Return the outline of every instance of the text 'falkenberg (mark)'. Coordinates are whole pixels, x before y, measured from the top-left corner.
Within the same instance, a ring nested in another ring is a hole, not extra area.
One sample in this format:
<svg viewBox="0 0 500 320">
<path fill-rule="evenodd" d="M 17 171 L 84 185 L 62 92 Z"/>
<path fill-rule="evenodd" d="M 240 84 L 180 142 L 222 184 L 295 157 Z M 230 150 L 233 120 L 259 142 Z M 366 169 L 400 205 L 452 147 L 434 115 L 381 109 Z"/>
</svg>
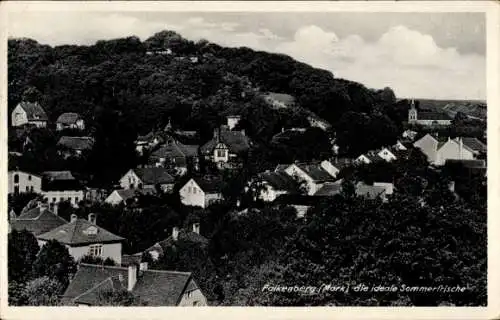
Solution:
<svg viewBox="0 0 500 320">
<path fill-rule="evenodd" d="M 372 285 L 358 284 L 353 286 L 347 285 L 341 285 L 323 284 L 319 286 L 281 285 L 265 284 L 262 289 L 262 292 L 275 293 L 292 293 L 308 295 L 312 295 L 326 293 L 351 293 L 349 292 L 361 293 L 374 292 L 372 293 L 383 292 L 421 293 L 462 293 L 466 291 L 467 287 L 457 286 L 446 286 L 442 285 L 434 286 L 409 286 L 404 284 L 399 286 L 393 285 L 388 286 L 378 285 Z"/>
</svg>

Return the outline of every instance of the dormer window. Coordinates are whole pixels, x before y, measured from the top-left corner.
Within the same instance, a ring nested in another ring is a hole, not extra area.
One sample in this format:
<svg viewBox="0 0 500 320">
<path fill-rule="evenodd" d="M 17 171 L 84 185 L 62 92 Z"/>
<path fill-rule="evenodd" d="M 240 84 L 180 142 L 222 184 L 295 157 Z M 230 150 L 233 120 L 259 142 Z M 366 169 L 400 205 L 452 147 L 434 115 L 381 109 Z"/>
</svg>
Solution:
<svg viewBox="0 0 500 320">
<path fill-rule="evenodd" d="M 85 230 L 83 232 L 84 234 L 89 235 L 96 235 L 98 231 L 98 230 L 95 226 L 91 226 L 89 227 Z"/>
</svg>

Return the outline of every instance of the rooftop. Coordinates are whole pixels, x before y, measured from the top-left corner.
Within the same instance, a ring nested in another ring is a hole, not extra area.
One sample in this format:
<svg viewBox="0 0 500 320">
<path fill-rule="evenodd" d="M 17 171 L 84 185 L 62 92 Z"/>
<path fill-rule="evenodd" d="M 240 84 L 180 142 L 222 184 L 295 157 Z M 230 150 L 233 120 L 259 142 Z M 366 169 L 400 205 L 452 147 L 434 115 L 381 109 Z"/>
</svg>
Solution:
<svg viewBox="0 0 500 320">
<path fill-rule="evenodd" d="M 134 172 L 144 184 L 166 184 L 173 183 L 175 179 L 169 174 L 166 168 L 151 167 L 149 168 L 139 168 L 133 169 Z"/>
<path fill-rule="evenodd" d="M 126 290 L 128 285 L 128 268 L 124 267 L 93 265 L 81 263 L 73 279 L 70 283 L 63 296 L 62 303 L 66 305 L 79 304 L 97 305 L 100 293 L 106 290 Z M 149 306 L 177 306 L 183 294 L 188 290 L 193 290 L 198 288 L 192 279 L 191 273 L 174 271 L 160 270 L 146 270 L 138 272 L 137 281 L 133 287 L 132 292 L 138 298 Z"/>
<path fill-rule="evenodd" d="M 81 119 L 80 115 L 78 113 L 68 112 L 69 113 L 64 113 L 59 116 L 56 122 L 59 123 L 68 125 L 73 124 L 75 124 L 77 120 Z"/>
<path fill-rule="evenodd" d="M 44 110 L 38 102 L 30 102 L 24 101 L 19 103 L 19 106 L 26 112 L 28 120 L 31 121 L 35 120 L 42 121 L 47 121 L 48 119 L 47 115 Z"/>
<path fill-rule="evenodd" d="M 61 243 L 72 246 L 84 245 L 94 243 L 103 243 L 120 242 L 125 239 L 108 231 L 87 220 L 78 218 L 73 221 L 60 226 L 38 236 L 38 239 L 45 240 L 56 240 Z"/>
<path fill-rule="evenodd" d="M 18 218 L 10 220 L 11 228 L 19 231 L 26 230 L 32 233 L 36 236 L 47 232 L 67 223 L 67 221 L 61 217 L 56 215 L 51 211 L 43 207 L 36 207 L 22 214 Z"/>
</svg>

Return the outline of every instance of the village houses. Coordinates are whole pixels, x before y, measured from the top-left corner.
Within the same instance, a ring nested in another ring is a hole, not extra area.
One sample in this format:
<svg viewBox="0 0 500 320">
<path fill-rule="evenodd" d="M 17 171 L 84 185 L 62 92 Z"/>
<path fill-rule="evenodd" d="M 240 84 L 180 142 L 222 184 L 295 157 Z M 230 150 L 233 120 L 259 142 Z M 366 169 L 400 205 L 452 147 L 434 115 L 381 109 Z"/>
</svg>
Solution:
<svg viewBox="0 0 500 320">
<path fill-rule="evenodd" d="M 214 129 L 213 138 L 202 146 L 200 150 L 201 154 L 205 157 L 205 159 L 216 164 L 219 169 L 228 169 L 242 166 L 241 165 L 242 158 L 246 155 L 250 148 L 250 142 L 244 130 L 237 131 L 233 130 L 236 125 L 238 120 L 233 116 L 229 116 L 227 119 L 227 125 L 223 125 L 218 128 Z"/>
<path fill-rule="evenodd" d="M 139 168 L 131 169 L 118 181 L 122 189 L 153 189 L 160 188 L 164 192 L 170 192 L 173 188 L 175 180 L 168 172 L 167 168 L 161 168 L 152 167 L 148 168 Z"/>
<path fill-rule="evenodd" d="M 150 163 L 157 167 L 169 167 L 175 169 L 179 176 L 186 174 L 189 167 L 195 170 L 199 170 L 198 151 L 199 145 L 186 145 L 178 141 L 172 137 L 167 137 L 164 145 L 152 153 L 149 160 Z"/>
<path fill-rule="evenodd" d="M 475 159 L 486 152 L 486 147 L 482 142 L 475 138 L 467 138 L 457 137 L 453 139 L 449 138 L 445 141 L 441 141 L 429 134 L 428 134 L 423 137 L 414 143 L 414 146 L 418 148 L 426 155 L 429 162 L 435 165 L 444 165 L 445 161 L 449 159 L 464 160 L 471 160 Z"/>
<path fill-rule="evenodd" d="M 135 202 L 139 196 L 144 195 L 152 195 L 156 193 L 156 190 L 153 188 L 143 188 L 141 189 L 118 189 L 113 191 L 104 201 L 104 202 L 112 205 L 127 204 L 131 202 Z"/>
<path fill-rule="evenodd" d="M 71 256 L 77 261 L 84 256 L 88 256 L 98 257 L 104 259 L 109 258 L 118 264 L 121 264 L 122 250 L 122 243 L 125 239 L 110 232 L 98 226 L 96 222 L 96 214 L 92 213 L 88 215 L 88 219 L 84 219 L 78 218 L 75 214 L 71 215 L 71 221 L 37 236 L 38 243 L 42 247 L 48 240 L 56 240 L 66 246 Z"/>
<path fill-rule="evenodd" d="M 414 100 L 411 100 L 410 104 L 410 108 L 408 112 L 408 124 L 415 124 L 427 126 L 433 126 L 438 125 L 447 126 L 451 125 L 452 118 L 445 113 L 441 112 L 433 111 L 417 111 Z"/>
<path fill-rule="evenodd" d="M 70 171 L 47 171 L 42 173 L 42 194 L 50 206 L 51 210 L 57 210 L 53 208 L 61 202 L 67 201 L 74 207 L 78 207 L 79 202 L 84 199 L 85 188 L 72 174 Z"/>
<path fill-rule="evenodd" d="M 299 182 L 290 175 L 284 171 L 274 172 L 267 171 L 257 175 L 257 178 L 250 182 L 250 186 L 247 188 L 252 188 L 258 192 L 257 197 L 263 201 L 267 202 L 271 202 L 281 195 L 286 194 L 300 194 L 300 187 Z"/>
<path fill-rule="evenodd" d="M 48 209 L 48 204 L 38 201 L 34 207 L 23 212 L 17 217 L 12 217 L 9 222 L 9 230 L 15 230 L 20 231 L 25 230 L 32 233 L 35 236 L 45 233 L 67 223 L 67 221 L 61 217 L 55 212 Z"/>
<path fill-rule="evenodd" d="M 38 127 L 47 127 L 48 117 L 46 113 L 42 107 L 38 102 L 30 102 L 22 101 L 16 106 L 12 112 L 12 127 L 20 127 L 26 125 L 32 125 Z"/>
<path fill-rule="evenodd" d="M 222 181 L 219 177 L 211 176 L 205 176 L 203 177 L 191 178 L 188 182 L 181 187 L 179 191 L 181 203 L 187 206 L 196 206 L 200 207 L 205 208 L 223 199 L 222 188 Z"/>
<path fill-rule="evenodd" d="M 42 177 L 38 175 L 18 170 L 13 170 L 8 172 L 8 194 L 31 193 L 41 193 L 42 183 Z"/>
<path fill-rule="evenodd" d="M 305 163 L 298 162 L 291 164 L 281 164 L 276 167 L 275 172 L 284 172 L 292 177 L 294 177 L 299 180 L 299 183 L 305 183 L 304 186 L 308 195 L 312 195 L 326 182 L 330 182 L 335 181 L 337 175 L 340 170 L 334 166 L 331 162 L 327 160 Z"/>
<path fill-rule="evenodd" d="M 85 128 L 85 123 L 82 117 L 77 113 L 72 112 L 68 112 L 60 115 L 56 121 L 56 130 L 59 131 L 66 129 L 71 129 L 84 130 Z"/>
<path fill-rule="evenodd" d="M 76 273 L 62 297 L 62 304 L 68 306 L 99 306 L 100 291 L 128 291 L 147 306 L 207 306 L 207 300 L 190 272 L 183 272 L 163 270 L 149 270 L 147 261 L 138 264 L 131 264 L 126 267 L 85 264 L 81 262 Z"/>
<path fill-rule="evenodd" d="M 66 136 L 62 136 L 59 140 L 57 145 L 59 149 L 59 154 L 63 155 L 64 159 L 73 156 L 79 157 L 86 152 L 91 151 L 94 144 L 94 139 L 91 137 L 80 137 Z"/>
</svg>

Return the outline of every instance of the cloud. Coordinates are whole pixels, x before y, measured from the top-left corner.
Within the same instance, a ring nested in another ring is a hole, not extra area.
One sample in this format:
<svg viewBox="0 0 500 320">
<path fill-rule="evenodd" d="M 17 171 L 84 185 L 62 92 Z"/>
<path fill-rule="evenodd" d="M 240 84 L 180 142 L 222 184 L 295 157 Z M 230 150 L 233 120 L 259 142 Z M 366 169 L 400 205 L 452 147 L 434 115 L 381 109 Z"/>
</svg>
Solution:
<svg viewBox="0 0 500 320">
<path fill-rule="evenodd" d="M 389 86 L 393 88 L 398 96 L 409 97 L 423 97 L 449 99 L 455 98 L 474 99 L 484 99 L 486 95 L 485 57 L 477 54 L 459 54 L 455 48 L 440 48 L 430 35 L 424 34 L 401 25 L 391 28 L 376 41 L 368 42 L 358 35 L 350 35 L 340 39 L 335 33 L 313 25 L 298 28 L 292 41 L 284 42 L 277 46 L 275 50 L 316 66 L 331 70 L 335 76 L 361 82 L 369 87 L 378 88 Z"/>
</svg>

